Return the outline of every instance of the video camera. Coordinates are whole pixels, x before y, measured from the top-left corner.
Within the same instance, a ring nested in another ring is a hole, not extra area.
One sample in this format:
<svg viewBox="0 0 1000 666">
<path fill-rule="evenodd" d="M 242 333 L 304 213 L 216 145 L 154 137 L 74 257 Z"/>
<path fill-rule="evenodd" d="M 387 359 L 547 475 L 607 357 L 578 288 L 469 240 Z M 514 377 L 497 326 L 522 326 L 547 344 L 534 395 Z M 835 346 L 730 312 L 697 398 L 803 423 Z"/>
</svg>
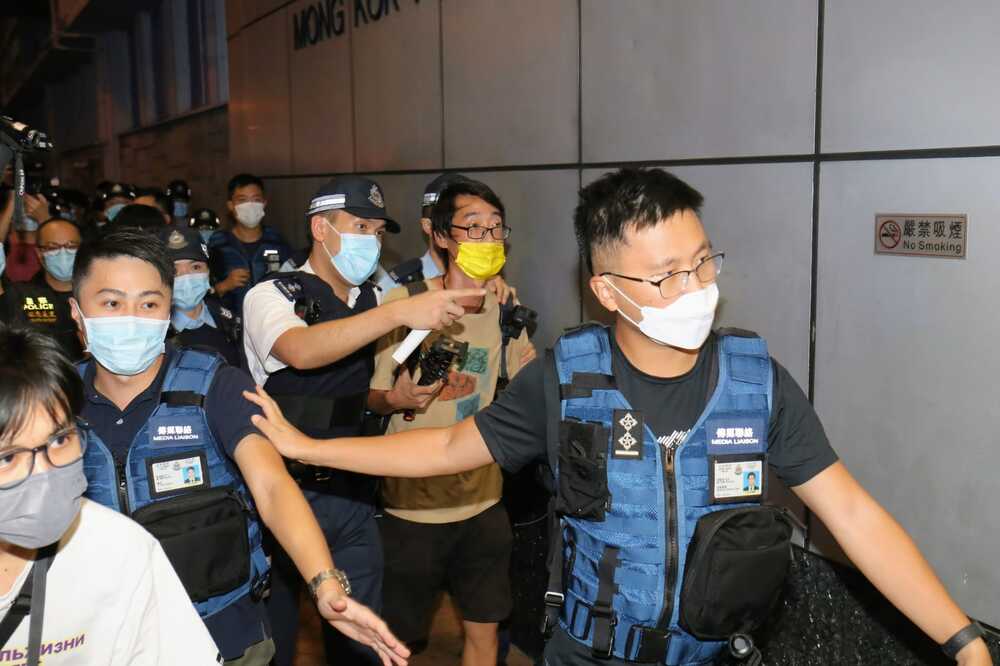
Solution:
<svg viewBox="0 0 1000 666">
<path fill-rule="evenodd" d="M 469 342 L 458 342 L 445 336 L 441 336 L 425 351 L 415 350 L 406 361 L 406 365 L 412 376 L 418 365 L 422 373 L 416 385 L 427 386 L 447 377 L 449 371 L 453 364 L 461 365 L 467 357 Z M 415 417 L 414 410 L 404 410 L 404 420 L 413 421 Z"/>
<path fill-rule="evenodd" d="M 4 168 L 13 159 L 14 210 L 13 219 L 14 224 L 20 226 L 24 216 L 23 199 L 26 189 L 26 182 L 23 158 L 25 154 L 50 151 L 54 146 L 45 133 L 31 128 L 24 124 L 16 121 L 9 117 L 0 115 L 0 169 Z"/>
</svg>

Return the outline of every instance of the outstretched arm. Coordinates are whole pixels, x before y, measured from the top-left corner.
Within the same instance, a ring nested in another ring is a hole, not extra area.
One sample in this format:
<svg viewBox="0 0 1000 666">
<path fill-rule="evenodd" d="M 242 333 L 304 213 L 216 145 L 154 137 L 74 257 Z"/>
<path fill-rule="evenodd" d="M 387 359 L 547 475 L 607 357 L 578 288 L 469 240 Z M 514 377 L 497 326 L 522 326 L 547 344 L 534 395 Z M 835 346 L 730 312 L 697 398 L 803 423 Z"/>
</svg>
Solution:
<svg viewBox="0 0 1000 666">
<path fill-rule="evenodd" d="M 941 644 L 969 623 L 969 619 L 952 599 L 914 542 L 899 524 L 853 477 L 839 461 L 793 490 L 825 524 L 848 556 L 880 592 L 934 641 Z M 988 666 L 992 663 L 986 643 L 978 638 L 959 652 L 958 663 L 965 665 Z"/>
<path fill-rule="evenodd" d="M 457 473 L 482 467 L 494 461 L 472 417 L 450 427 L 411 430 L 381 437 L 348 437 L 329 440 L 314 440 L 300 432 L 285 419 L 278 406 L 260 386 L 256 393 L 244 392 L 246 398 L 263 408 L 264 416 L 254 415 L 253 422 L 285 457 L 296 459 L 306 463 L 372 475 L 419 478 Z"/>
</svg>

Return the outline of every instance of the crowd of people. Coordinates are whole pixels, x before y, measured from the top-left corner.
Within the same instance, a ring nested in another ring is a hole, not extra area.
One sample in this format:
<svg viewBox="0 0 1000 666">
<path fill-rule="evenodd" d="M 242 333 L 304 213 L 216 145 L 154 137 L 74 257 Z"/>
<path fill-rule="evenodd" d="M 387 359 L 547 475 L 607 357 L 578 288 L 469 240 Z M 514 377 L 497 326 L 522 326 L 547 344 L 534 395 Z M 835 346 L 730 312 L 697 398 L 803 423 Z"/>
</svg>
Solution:
<svg viewBox="0 0 1000 666">
<path fill-rule="evenodd" d="M 580 325 L 540 355 L 529 338 L 538 315 L 501 273 L 517 231 L 500 197 L 484 182 L 452 172 L 430 180 L 420 201 L 390 203 L 408 213 L 397 221 L 378 182 L 358 175 L 335 176 L 303 204 L 300 220 L 270 220 L 264 181 L 248 173 L 230 179 L 225 212 L 192 208 L 193 192 L 181 179 L 162 189 L 103 182 L 91 201 L 55 187 L 24 197 L 25 216 L 15 220 L 13 195 L 0 213 L 0 663 L 292 665 L 304 590 L 321 618 L 328 664 L 401 664 L 427 644 L 435 605 L 446 590 L 462 619 L 464 666 L 493 666 L 505 660 L 504 621 L 511 616 L 511 521 L 505 506 L 505 477 L 533 467 L 550 501 L 550 551 L 544 604 L 545 664 L 711 664 L 725 648 L 738 657 L 760 658 L 751 638 L 775 604 L 788 569 L 793 520 L 766 502 L 769 475 L 777 474 L 824 522 L 859 568 L 889 600 L 963 665 L 991 664 L 980 628 L 961 612 L 902 528 L 861 488 L 838 459 L 803 391 L 754 332 L 713 328 L 725 253 L 713 247 L 700 221 L 701 193 L 660 169 L 621 169 L 582 188 L 573 223 L 590 290 L 615 319 L 614 326 Z M 381 266 L 381 249 L 404 224 L 420 224 L 426 241 L 398 266 Z M 309 245 L 293 250 L 278 229 L 304 224 Z"/>
</svg>

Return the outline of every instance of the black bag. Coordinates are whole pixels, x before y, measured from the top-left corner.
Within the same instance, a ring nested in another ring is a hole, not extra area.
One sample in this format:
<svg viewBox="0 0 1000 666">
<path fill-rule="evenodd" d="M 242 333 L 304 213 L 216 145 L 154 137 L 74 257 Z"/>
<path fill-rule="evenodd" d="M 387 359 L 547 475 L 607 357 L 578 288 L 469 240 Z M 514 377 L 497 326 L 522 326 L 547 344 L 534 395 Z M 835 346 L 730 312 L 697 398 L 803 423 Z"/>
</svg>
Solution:
<svg viewBox="0 0 1000 666">
<path fill-rule="evenodd" d="M 199 602 L 231 591 L 248 582 L 251 572 L 248 520 L 249 507 L 235 490 L 223 487 L 195 491 L 148 505 L 133 513 L 132 518 L 158 539 L 192 601 Z"/>
<path fill-rule="evenodd" d="M 766 621 L 780 595 L 791 561 L 792 520 L 787 510 L 770 506 L 754 506 L 717 511 L 704 516 L 699 520 L 688 549 L 680 605 L 680 625 L 699 640 L 727 640 L 731 635 L 752 633 Z"/>
</svg>

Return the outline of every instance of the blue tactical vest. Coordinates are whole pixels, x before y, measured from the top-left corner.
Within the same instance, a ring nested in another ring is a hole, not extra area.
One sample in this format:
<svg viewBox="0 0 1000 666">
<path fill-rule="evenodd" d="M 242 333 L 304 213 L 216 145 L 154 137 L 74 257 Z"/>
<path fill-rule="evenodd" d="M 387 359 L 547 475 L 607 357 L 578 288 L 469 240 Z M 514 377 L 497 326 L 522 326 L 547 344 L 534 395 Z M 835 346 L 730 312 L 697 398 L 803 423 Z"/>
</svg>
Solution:
<svg viewBox="0 0 1000 666">
<path fill-rule="evenodd" d="M 726 494 L 726 480 L 715 481 L 710 468 L 726 470 L 716 464 L 730 454 L 759 461 L 750 463 L 762 482 L 772 395 L 772 366 L 764 339 L 721 335 L 718 341 L 718 380 L 704 411 L 684 440 L 668 448 L 658 444 L 654 435 L 615 386 L 608 328 L 587 324 L 563 335 L 553 348 L 561 398 L 560 438 L 581 425 L 599 424 L 596 447 L 606 450 L 607 504 L 599 509 L 603 519 L 581 519 L 563 513 L 560 518 L 563 546 L 560 556 L 564 597 L 553 604 L 547 593 L 546 604 L 562 607 L 558 623 L 571 637 L 603 654 L 628 661 L 680 665 L 711 664 L 725 643 L 699 641 L 680 627 L 679 604 L 689 542 L 699 519 L 712 511 L 760 504 L 759 496 L 750 504 L 734 496 L 713 504 L 713 486 L 720 495 Z"/>
<path fill-rule="evenodd" d="M 247 514 L 247 534 L 250 557 L 248 578 L 234 589 L 194 604 L 202 618 L 207 618 L 249 594 L 258 594 L 266 581 L 269 565 L 263 550 L 261 530 L 251 496 L 241 476 L 211 432 L 203 404 L 217 369 L 225 363 L 217 354 L 188 349 L 180 349 L 172 356 L 162 384 L 159 404 L 147 422 L 138 431 L 125 460 L 116 460 L 109 449 L 92 429 L 85 429 L 86 446 L 83 466 L 89 484 L 85 497 L 132 517 L 143 508 L 209 489 L 231 489 L 242 502 Z M 190 461 L 180 463 L 178 472 L 172 471 L 170 461 Z M 88 361 L 77 365 L 82 378 L 85 374 Z M 205 552 L 203 561 L 212 563 L 212 552 Z M 189 476 L 189 487 L 185 488 L 185 473 Z"/>
</svg>

